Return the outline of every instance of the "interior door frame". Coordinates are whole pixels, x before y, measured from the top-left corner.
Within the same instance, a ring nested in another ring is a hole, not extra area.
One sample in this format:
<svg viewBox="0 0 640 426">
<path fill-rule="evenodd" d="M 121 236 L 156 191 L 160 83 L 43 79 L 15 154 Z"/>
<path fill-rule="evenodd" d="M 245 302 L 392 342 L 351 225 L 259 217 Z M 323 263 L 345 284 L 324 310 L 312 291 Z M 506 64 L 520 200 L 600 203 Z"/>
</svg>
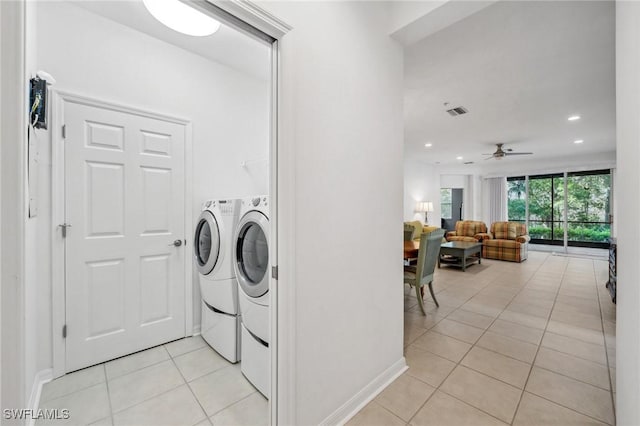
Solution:
<svg viewBox="0 0 640 426">
<path fill-rule="evenodd" d="M 294 221 L 295 179 L 294 139 L 290 134 L 294 120 L 291 100 L 294 92 L 283 85 L 282 70 L 289 68 L 281 59 L 282 44 L 287 42 L 286 35 L 294 28 L 249 0 L 179 0 L 255 38 L 271 43 L 271 112 L 270 123 L 271 127 L 269 157 L 270 179 L 269 187 L 270 207 L 269 215 L 270 231 L 269 254 L 272 271 L 270 282 L 270 335 L 271 371 L 269 409 L 270 425 L 295 424 L 296 412 L 296 383 L 295 316 L 295 288 L 292 284 L 295 276 L 295 244 Z"/>
<path fill-rule="evenodd" d="M 273 287 L 271 316 L 272 348 L 272 397 L 269 405 L 271 424 L 294 424 L 296 417 L 296 402 L 295 299 L 295 264 L 291 259 L 295 259 L 295 139 L 292 134 L 295 115 L 293 86 L 282 86 L 290 77 L 282 79 L 282 71 L 293 72 L 293 64 L 282 60 L 281 53 L 283 49 L 294 49 L 285 36 L 294 28 L 249 0 L 180 0 L 195 6 L 202 4 L 212 5 L 235 19 L 274 38 L 272 49 L 272 100 L 270 168 L 271 209 L 272 241 L 277 240 L 277 244 L 271 252 L 275 262 L 278 258 L 284 260 L 278 267 L 278 285 Z M 26 0 L 15 0 L 16 28 L 10 27 L 2 35 L 2 57 L 9 59 L 1 64 L 3 80 L 16 82 L 12 87 L 24 94 L 24 98 L 15 99 L 3 96 L 0 100 L 3 122 L 2 144 L 22 141 L 23 148 L 27 141 L 25 129 L 27 120 L 25 113 L 27 79 L 25 57 L 28 50 L 26 41 L 25 8 Z M 26 209 L 26 190 L 23 185 L 26 166 L 22 158 L 25 154 L 22 147 L 20 158 L 1 158 L 3 166 L 16 164 L 15 169 L 3 174 L 3 200 L 15 196 L 19 205 L 16 209 L 20 219 L 2 217 L 3 227 L 13 228 L 18 235 L 15 244 L 11 244 L 19 260 L 16 265 L 15 282 L 20 293 L 24 286 L 24 264 L 23 259 L 26 255 L 23 213 Z M 20 394 L 24 389 L 26 374 L 20 353 L 24 354 L 24 324 L 25 302 L 22 297 L 16 305 L 13 300 L 2 299 L 3 317 L 8 307 L 17 309 L 14 318 L 19 322 L 12 327 L 18 331 L 18 345 L 10 350 L 17 355 L 17 360 L 10 359 L 8 363 L 16 373 L 9 378 L 2 377 L 2 388 Z M 60 334 L 59 330 L 53 341 L 54 358 Z M 13 113 L 22 118 L 4 122 Z M 5 269 L 1 271 L 4 279 L 9 271 Z M 6 184 L 7 178 L 11 178 L 12 184 Z M 2 392 L 3 403 L 7 392 Z M 14 70 L 11 60 L 17 65 Z"/>
<path fill-rule="evenodd" d="M 52 153 L 52 188 L 51 199 L 52 235 L 51 242 L 52 264 L 52 337 L 53 359 L 53 379 L 66 374 L 66 350 L 65 339 L 62 334 L 66 313 L 65 240 L 62 236 L 58 225 L 65 222 L 65 141 L 62 129 L 64 122 L 64 103 L 72 103 L 160 120 L 184 126 L 185 130 L 184 141 L 184 192 L 185 196 L 184 221 L 184 238 L 188 241 L 184 246 L 185 336 L 193 335 L 193 291 L 192 268 L 193 247 L 191 243 L 193 223 L 192 210 L 193 199 L 192 152 L 192 124 L 189 120 L 109 101 L 98 99 L 61 90 L 51 89 L 50 94 L 52 109 L 51 129 Z"/>
</svg>

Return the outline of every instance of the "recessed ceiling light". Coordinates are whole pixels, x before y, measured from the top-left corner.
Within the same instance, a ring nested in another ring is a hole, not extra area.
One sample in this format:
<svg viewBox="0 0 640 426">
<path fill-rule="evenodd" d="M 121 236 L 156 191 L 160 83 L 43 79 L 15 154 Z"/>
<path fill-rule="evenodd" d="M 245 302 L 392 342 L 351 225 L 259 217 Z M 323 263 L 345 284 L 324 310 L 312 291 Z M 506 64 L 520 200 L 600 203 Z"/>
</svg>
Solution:
<svg viewBox="0 0 640 426">
<path fill-rule="evenodd" d="M 576 140 L 575 139 L 574 144 L 581 144 L 585 141 L 581 140 Z"/>
<path fill-rule="evenodd" d="M 427 143 L 426 142 L 425 147 L 432 147 L 433 146 L 432 143 Z"/>
<path fill-rule="evenodd" d="M 179 0 L 142 0 L 145 6 L 152 16 L 166 26 L 176 31 L 187 35 L 196 36 L 208 36 L 216 32 L 220 27 L 220 23 L 207 15 L 191 7 Z"/>
<path fill-rule="evenodd" d="M 569 117 L 568 116 L 568 121 L 575 121 L 580 119 L 582 117 L 578 115 L 573 115 Z"/>
<path fill-rule="evenodd" d="M 456 157 L 457 160 L 461 160 L 464 158 L 461 156 Z"/>
</svg>

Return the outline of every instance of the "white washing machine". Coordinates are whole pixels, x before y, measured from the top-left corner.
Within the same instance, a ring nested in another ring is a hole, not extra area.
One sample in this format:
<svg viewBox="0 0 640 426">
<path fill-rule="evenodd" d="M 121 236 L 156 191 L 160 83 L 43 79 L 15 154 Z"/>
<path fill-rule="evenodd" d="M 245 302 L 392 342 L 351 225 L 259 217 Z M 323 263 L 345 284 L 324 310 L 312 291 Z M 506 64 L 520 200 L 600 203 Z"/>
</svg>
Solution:
<svg viewBox="0 0 640 426">
<path fill-rule="evenodd" d="M 269 196 L 257 196 L 241 200 L 240 217 L 235 233 L 234 264 L 240 292 L 239 298 L 242 317 L 241 331 L 242 351 L 241 371 L 245 376 L 265 397 L 269 398 L 270 380 L 270 357 L 269 344 L 270 340 L 269 323 L 269 292 L 270 274 L 269 251 Z"/>
<path fill-rule="evenodd" d="M 240 316 L 236 276 L 233 264 L 234 233 L 238 222 L 239 215 L 240 199 L 214 200 L 203 202 L 203 209 L 195 227 L 194 240 L 194 260 L 199 273 L 199 281 L 202 300 L 201 305 L 201 334 L 204 340 L 223 357 L 233 363 L 240 361 Z"/>
</svg>

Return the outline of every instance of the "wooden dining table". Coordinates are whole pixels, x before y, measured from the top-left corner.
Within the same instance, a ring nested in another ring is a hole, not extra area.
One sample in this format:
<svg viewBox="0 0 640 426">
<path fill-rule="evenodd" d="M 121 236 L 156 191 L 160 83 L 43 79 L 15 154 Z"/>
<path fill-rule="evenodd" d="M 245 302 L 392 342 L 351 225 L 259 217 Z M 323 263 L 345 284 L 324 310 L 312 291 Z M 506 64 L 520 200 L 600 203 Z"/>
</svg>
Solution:
<svg viewBox="0 0 640 426">
<path fill-rule="evenodd" d="M 407 260 L 412 259 L 416 259 L 418 256 L 420 241 L 417 241 L 413 240 L 411 241 L 404 241 L 404 259 Z"/>
</svg>

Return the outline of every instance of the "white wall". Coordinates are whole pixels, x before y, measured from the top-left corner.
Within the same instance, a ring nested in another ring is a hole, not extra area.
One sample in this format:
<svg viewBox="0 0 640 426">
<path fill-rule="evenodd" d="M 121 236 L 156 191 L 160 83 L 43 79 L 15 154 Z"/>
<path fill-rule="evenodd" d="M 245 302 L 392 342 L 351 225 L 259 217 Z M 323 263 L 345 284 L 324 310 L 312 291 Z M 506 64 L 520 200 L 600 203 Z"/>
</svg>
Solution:
<svg viewBox="0 0 640 426">
<path fill-rule="evenodd" d="M 454 1 L 450 0 L 412 1 L 401 0 L 394 0 L 390 12 L 390 32 L 394 38 L 406 46 L 410 45 L 475 13 L 496 2 L 495 0 Z"/>
<path fill-rule="evenodd" d="M 291 386 L 296 389 L 292 425 L 316 425 L 330 416 L 389 368 L 403 361 L 403 320 L 401 247 L 403 138 L 402 97 L 402 49 L 386 35 L 388 11 L 386 4 L 373 2 L 278 2 L 259 4 L 294 27 L 282 40 L 283 117 L 284 125 L 280 149 L 290 156 L 281 171 L 294 182 L 290 209 L 295 213 L 290 222 L 295 246 L 293 257 L 279 262 L 295 265 L 295 275 L 290 283 L 295 289 L 292 341 L 295 348 L 294 375 Z M 288 171 L 287 164 L 296 165 Z"/>
<path fill-rule="evenodd" d="M 456 188 L 465 189 L 467 182 L 466 175 L 459 175 L 442 174 L 440 177 L 440 188 Z"/>
<path fill-rule="evenodd" d="M 25 147 L 23 141 L 23 133 L 26 126 L 24 115 L 26 104 L 22 87 L 18 84 L 24 71 L 23 66 L 23 39 L 24 3 L 16 1 L 0 3 L 0 29 L 0 68 L 2 75 L 0 82 L 0 104 L 1 108 L 0 125 L 1 193 L 0 213 L 2 218 L 0 248 L 2 255 L 0 262 L 1 274 L 0 301 L 2 302 L 0 324 L 1 347 L 2 351 L 0 355 L 1 408 L 24 408 L 26 399 L 25 381 L 24 318 L 24 233 L 25 211 L 23 207 L 24 195 L 24 163 Z M 2 419 L 3 424 L 16 424 L 19 422 Z"/>
<path fill-rule="evenodd" d="M 193 122 L 193 220 L 199 215 L 201 202 L 210 198 L 240 197 L 268 193 L 268 161 L 249 164 L 246 169 L 239 166 L 243 160 L 267 160 L 269 147 L 269 82 L 256 79 L 100 17 L 68 3 L 41 2 L 37 4 L 37 39 L 29 47 L 37 46 L 37 59 L 32 71 L 43 68 L 57 79 L 56 88 L 96 98 L 185 118 Z M 36 283 L 35 301 L 27 307 L 37 314 L 37 370 L 52 367 L 51 334 L 51 161 L 50 138 L 46 132 L 39 131 L 40 163 L 39 215 L 29 223 L 34 230 L 28 237 L 27 258 L 37 259 L 30 266 L 30 281 Z M 198 276 L 194 272 L 194 326 L 200 322 Z M 265 61 L 269 61 L 269 49 L 265 45 Z M 185 235 L 189 245 L 193 235 Z"/>
<path fill-rule="evenodd" d="M 475 220 L 482 220 L 482 208 L 483 192 L 482 177 L 478 175 L 467 175 L 467 185 L 470 189 L 469 199 L 467 209 L 465 209 L 466 217 Z"/>
<path fill-rule="evenodd" d="M 424 214 L 414 212 L 416 201 L 433 201 L 435 212 L 429 214 L 429 224 L 440 227 L 441 221 L 440 188 L 463 188 L 463 218 L 470 220 L 482 220 L 482 180 L 480 176 L 472 174 L 455 174 L 443 173 L 440 168 L 420 160 L 405 158 L 404 165 L 404 220 L 424 220 Z"/>
<path fill-rule="evenodd" d="M 631 1 L 616 1 L 616 62 L 617 158 L 616 189 L 618 213 L 618 235 L 617 276 L 618 282 L 616 335 L 617 425 L 640 425 L 640 342 L 640 287 L 637 280 L 640 275 L 637 246 L 640 239 L 640 227 L 638 223 L 638 213 L 640 209 L 640 171 L 638 167 L 640 160 L 640 119 L 640 52 L 638 48 L 640 41 L 640 3 Z"/>
<path fill-rule="evenodd" d="M 440 174 L 440 188 L 454 188 L 463 189 L 463 220 L 482 220 L 481 216 L 482 206 L 482 180 L 480 176 L 472 174 Z"/>
<path fill-rule="evenodd" d="M 428 221 L 430 225 L 440 227 L 441 221 L 440 188 L 442 187 L 441 176 L 434 166 L 419 160 L 409 158 L 405 158 L 404 165 L 404 221 L 419 220 L 424 222 L 424 214 L 415 212 L 416 203 L 420 201 L 432 201 L 434 205 L 434 212 L 430 212 L 428 216 Z"/>
</svg>

